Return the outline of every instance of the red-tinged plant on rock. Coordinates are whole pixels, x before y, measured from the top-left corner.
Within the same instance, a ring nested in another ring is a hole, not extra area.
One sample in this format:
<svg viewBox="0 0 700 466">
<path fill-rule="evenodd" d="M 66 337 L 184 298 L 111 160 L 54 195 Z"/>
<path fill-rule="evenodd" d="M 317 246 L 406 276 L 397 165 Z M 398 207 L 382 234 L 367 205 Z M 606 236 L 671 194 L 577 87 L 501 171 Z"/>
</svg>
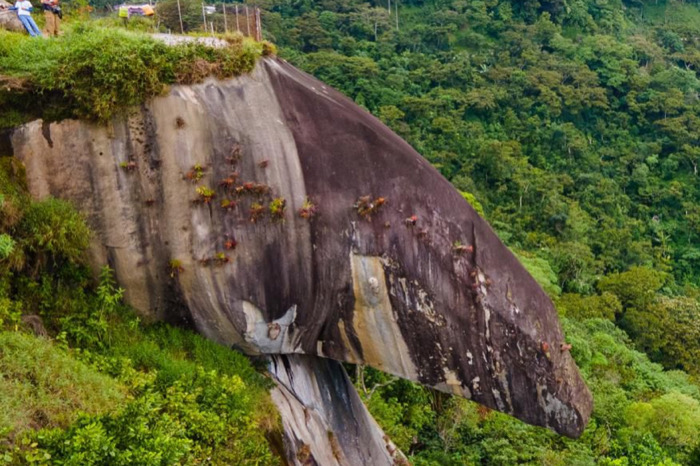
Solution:
<svg viewBox="0 0 700 466">
<path fill-rule="evenodd" d="M 262 218 L 266 210 L 265 206 L 259 203 L 255 202 L 250 206 L 249 213 L 249 219 L 252 223 L 256 223 L 260 218 Z"/>
<path fill-rule="evenodd" d="M 411 227 L 416 225 L 418 220 L 418 218 L 416 215 L 412 215 L 412 216 L 405 219 L 404 222 L 407 226 Z"/>
<path fill-rule="evenodd" d="M 373 200 L 372 200 L 371 196 L 361 196 L 356 202 L 353 207 L 361 217 L 371 219 L 371 215 L 377 212 L 386 202 L 386 198 L 382 197 L 379 197 Z"/>
<path fill-rule="evenodd" d="M 269 209 L 271 217 L 276 220 L 283 220 L 286 209 L 286 200 L 283 198 L 274 198 L 270 204 Z"/>
<path fill-rule="evenodd" d="M 205 168 L 200 164 L 196 164 L 185 174 L 185 178 L 195 183 L 201 180 L 204 175 Z"/>
<path fill-rule="evenodd" d="M 144 201 L 145 205 L 150 207 L 151 206 L 155 204 L 155 199 L 149 198 Z"/>
<path fill-rule="evenodd" d="M 270 191 L 270 187 L 264 184 L 260 183 L 255 183 L 251 191 L 254 195 L 262 196 L 269 193 Z"/>
<path fill-rule="evenodd" d="M 212 260 L 216 263 L 215 264 L 220 266 L 230 262 L 232 260 L 223 252 L 218 252 Z"/>
<path fill-rule="evenodd" d="M 462 254 L 474 252 L 474 246 L 463 244 L 459 241 L 455 241 L 452 245 L 452 250 L 458 254 Z"/>
<path fill-rule="evenodd" d="M 169 261 L 168 267 L 169 273 L 171 278 L 173 278 L 184 272 L 185 270 L 183 266 L 181 261 L 177 259 L 173 259 Z"/>
<path fill-rule="evenodd" d="M 473 252 L 473 246 L 469 245 L 465 245 L 463 244 L 459 241 L 455 241 L 453 244 L 453 251 L 458 254 L 462 254 L 469 253 Z"/>
<path fill-rule="evenodd" d="M 213 258 L 207 257 L 203 257 L 205 258 L 200 259 L 199 262 L 202 266 L 207 266 L 211 263 L 212 259 Z"/>
<path fill-rule="evenodd" d="M 229 189 L 233 187 L 236 181 L 236 179 L 234 176 L 230 176 L 220 181 L 219 186 L 222 187 Z"/>
<path fill-rule="evenodd" d="M 228 210 L 232 210 L 237 207 L 237 202 L 232 200 L 227 199 L 223 199 L 222 201 L 221 199 L 220 206 L 224 209 Z"/>
<path fill-rule="evenodd" d="M 128 160 L 130 161 L 121 162 L 119 166 L 128 172 L 134 171 L 138 166 L 136 162 L 132 160 Z"/>
<path fill-rule="evenodd" d="M 235 250 L 235 247 L 236 249 L 238 243 L 237 242 L 235 239 L 229 239 L 224 242 L 224 248 L 227 250 Z"/>
<path fill-rule="evenodd" d="M 232 148 L 230 155 L 226 159 L 230 164 L 234 165 L 239 162 L 242 156 L 242 149 L 240 145 L 239 144 L 235 144 Z"/>
<path fill-rule="evenodd" d="M 196 192 L 199 197 L 199 201 L 204 203 L 209 204 L 215 196 L 215 192 L 211 189 L 205 186 L 200 186 L 196 188 Z"/>
<path fill-rule="evenodd" d="M 542 341 L 541 343 L 541 347 L 542 351 L 547 358 L 550 359 L 551 356 L 550 351 L 550 346 L 547 341 Z"/>
<path fill-rule="evenodd" d="M 258 163 L 259 167 L 265 169 L 263 168 L 267 168 L 269 165 L 269 160 L 264 160 Z"/>
<path fill-rule="evenodd" d="M 308 219 L 316 215 L 317 211 L 316 205 L 307 197 L 304 202 L 302 206 L 299 210 L 299 215 L 301 218 Z"/>
</svg>

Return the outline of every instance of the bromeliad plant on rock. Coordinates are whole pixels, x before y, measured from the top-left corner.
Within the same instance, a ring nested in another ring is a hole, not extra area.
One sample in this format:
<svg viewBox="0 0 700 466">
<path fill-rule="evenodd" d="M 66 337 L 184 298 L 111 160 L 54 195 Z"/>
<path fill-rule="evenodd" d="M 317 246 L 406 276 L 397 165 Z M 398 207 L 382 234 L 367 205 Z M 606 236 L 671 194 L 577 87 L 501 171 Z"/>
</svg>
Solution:
<svg viewBox="0 0 700 466">
<path fill-rule="evenodd" d="M 135 160 L 128 160 L 130 161 L 121 162 L 119 166 L 123 169 L 128 172 L 134 171 L 138 166 Z"/>
<path fill-rule="evenodd" d="M 171 259 L 169 262 L 168 267 L 169 273 L 171 278 L 174 278 L 178 276 L 185 271 L 185 270 L 182 264 L 182 261 L 178 259 Z"/>
<path fill-rule="evenodd" d="M 266 211 L 266 209 L 264 205 L 255 201 L 250 207 L 249 212 L 249 219 L 251 223 L 256 223 L 259 219 L 263 217 Z"/>
<path fill-rule="evenodd" d="M 223 179 L 220 181 L 219 186 L 228 189 L 232 189 L 234 186 L 238 177 L 238 172 L 232 172 L 228 177 Z"/>
<path fill-rule="evenodd" d="M 462 244 L 460 241 L 455 241 L 453 244 L 453 250 L 456 254 L 461 255 L 466 253 L 470 253 L 474 250 L 473 246 L 469 245 Z"/>
<path fill-rule="evenodd" d="M 274 198 L 270 204 L 269 209 L 270 214 L 273 220 L 283 220 L 285 215 L 286 207 L 286 200 L 283 198 Z"/>
<path fill-rule="evenodd" d="M 197 203 L 202 203 L 209 204 L 215 196 L 215 192 L 211 189 L 206 186 L 200 186 L 196 188 L 196 192 L 199 197 L 194 201 Z"/>
<path fill-rule="evenodd" d="M 373 200 L 371 196 L 367 195 L 359 198 L 356 202 L 353 207 L 356 211 L 360 217 L 371 220 L 371 216 L 379 211 L 382 206 L 386 203 L 386 198 L 382 197 L 378 197 Z"/>
<path fill-rule="evenodd" d="M 307 197 L 304 202 L 298 213 L 301 218 L 308 219 L 316 215 L 317 211 L 317 206 Z"/>
<path fill-rule="evenodd" d="M 205 168 L 200 164 L 196 164 L 185 174 L 185 178 L 195 183 L 199 182 L 204 176 Z"/>
<path fill-rule="evenodd" d="M 230 211 L 236 208 L 237 206 L 237 202 L 229 199 L 222 199 L 220 203 L 221 208 L 225 209 L 226 211 Z"/>
</svg>

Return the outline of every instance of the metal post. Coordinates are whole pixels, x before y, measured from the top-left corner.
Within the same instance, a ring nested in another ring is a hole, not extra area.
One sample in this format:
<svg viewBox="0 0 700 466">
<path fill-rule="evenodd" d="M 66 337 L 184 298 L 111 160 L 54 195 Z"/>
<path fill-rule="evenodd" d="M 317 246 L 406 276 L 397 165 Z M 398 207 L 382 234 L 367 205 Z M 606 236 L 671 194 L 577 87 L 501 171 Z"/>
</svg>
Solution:
<svg viewBox="0 0 700 466">
<path fill-rule="evenodd" d="M 223 11 L 224 19 L 225 33 L 228 34 L 227 20 L 226 7 L 226 3 L 223 3 Z"/>
<path fill-rule="evenodd" d="M 180 0 L 177 0 L 177 6 L 179 21 L 180 26 L 181 30 L 181 34 L 184 34 L 184 29 L 183 24 L 181 11 Z"/>
<path fill-rule="evenodd" d="M 248 37 L 251 37 L 250 22 L 249 10 L 247 4 L 245 7 L 246 18 L 247 28 L 247 33 Z"/>
<path fill-rule="evenodd" d="M 203 20 L 204 32 L 206 33 L 208 29 L 207 27 L 206 14 L 205 9 L 205 5 L 203 1 L 202 4 L 202 10 Z"/>
</svg>

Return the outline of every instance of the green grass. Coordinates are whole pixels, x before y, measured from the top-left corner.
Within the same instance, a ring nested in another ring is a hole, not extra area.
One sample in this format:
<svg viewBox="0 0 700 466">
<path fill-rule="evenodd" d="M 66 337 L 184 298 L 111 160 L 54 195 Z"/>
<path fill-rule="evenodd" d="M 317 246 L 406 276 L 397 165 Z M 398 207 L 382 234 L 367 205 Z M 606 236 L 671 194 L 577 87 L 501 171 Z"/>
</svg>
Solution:
<svg viewBox="0 0 700 466">
<path fill-rule="evenodd" d="M 118 316 L 112 315 L 103 344 L 88 348 L 60 346 L 49 340 L 18 332 L 0 332 L 0 459 L 13 464 L 198 464 L 202 462 L 213 464 L 270 465 L 279 463 L 268 445 L 266 436 L 280 431 L 278 415 L 269 395 L 270 381 L 255 370 L 246 357 L 232 350 L 209 341 L 190 331 L 165 325 L 141 326 L 126 308 L 120 306 Z M 74 320 L 72 326 L 81 324 Z"/>
<path fill-rule="evenodd" d="M 51 120 L 73 117 L 105 122 L 124 109 L 141 104 L 151 98 L 165 93 L 171 84 L 194 84 L 209 76 L 214 76 L 222 79 L 250 72 L 261 55 L 273 52 L 271 47 L 234 34 L 223 38 L 230 44 L 222 48 L 212 48 L 197 43 L 169 46 L 145 34 L 117 28 L 99 27 L 96 22 L 75 23 L 61 38 L 41 41 L 34 40 L 23 34 L 0 31 L 0 80 L 4 84 L 0 93 L 0 128 L 14 126 L 24 121 L 40 117 Z"/>
<path fill-rule="evenodd" d="M 81 413 L 98 414 L 113 410 L 123 404 L 126 398 L 126 390 L 120 383 L 82 362 L 75 359 L 63 348 L 56 345 L 49 340 L 15 332 L 1 332 L 0 337 L 0 433 L 16 435 L 28 430 L 46 427 L 68 427 Z"/>
<path fill-rule="evenodd" d="M 104 353 L 112 357 L 129 359 L 137 369 L 149 371 L 154 370 L 158 372 L 156 381 L 159 386 L 166 386 L 183 378 L 193 379 L 199 370 L 215 371 L 224 376 L 237 376 L 256 389 L 270 388 L 270 381 L 259 374 L 243 354 L 212 342 L 195 333 L 163 324 L 156 324 L 135 332 L 127 325 L 112 326 L 109 335 L 110 344 Z"/>
</svg>

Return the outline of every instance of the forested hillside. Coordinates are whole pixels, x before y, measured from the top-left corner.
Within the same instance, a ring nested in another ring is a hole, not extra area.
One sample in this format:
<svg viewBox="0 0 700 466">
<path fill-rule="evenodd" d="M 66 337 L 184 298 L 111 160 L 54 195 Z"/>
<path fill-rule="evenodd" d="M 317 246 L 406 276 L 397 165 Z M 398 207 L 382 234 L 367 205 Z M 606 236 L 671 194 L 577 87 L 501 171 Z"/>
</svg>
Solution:
<svg viewBox="0 0 700 466">
<path fill-rule="evenodd" d="M 488 220 L 557 303 L 574 354 L 593 391 L 596 405 L 593 422 L 581 441 L 571 442 L 470 405 L 359 368 L 358 383 L 375 415 L 416 464 L 588 464 L 643 465 L 700 463 L 700 398 L 696 383 L 700 368 L 700 195 L 700 100 L 700 9 L 697 2 L 593 0 L 513 1 L 283 1 L 264 1 L 266 29 L 282 56 L 340 90 L 375 114 L 431 161 Z M 635 347 L 671 372 L 663 372 Z"/>
<path fill-rule="evenodd" d="M 440 169 L 495 229 L 556 302 L 572 352 L 594 395 L 595 411 L 587 431 L 575 442 L 483 408 L 362 367 L 350 368 L 360 393 L 383 428 L 415 465 L 700 465 L 700 101 L 700 5 L 696 2 L 594 0 L 454 1 L 261 0 L 266 37 L 277 44 L 281 56 L 342 91 L 383 120 Z M 30 202 L 20 166 L 11 157 L 0 158 L 0 464 L 276 464 L 279 460 L 270 450 L 280 427 L 266 391 L 270 384 L 239 354 L 170 327 L 143 325 L 122 303 L 108 268 L 94 284 L 84 263 L 88 227 L 71 206 L 59 201 Z M 13 126 L 39 116 L 54 120 L 69 116 L 106 120 L 119 110 L 164 92 L 168 85 L 199 82 L 207 76 L 229 77 L 251 68 L 256 58 L 275 49 L 234 40 L 234 48 L 217 51 L 197 46 L 169 49 L 145 36 L 118 31 L 106 17 L 94 27 L 77 15 L 63 38 L 38 44 L 14 32 L 1 35 L 0 65 L 6 86 L 0 91 L 0 127 Z M 201 3 L 181 0 L 196 29 Z M 146 20 L 129 22 L 129 28 L 153 29 Z"/>
</svg>

